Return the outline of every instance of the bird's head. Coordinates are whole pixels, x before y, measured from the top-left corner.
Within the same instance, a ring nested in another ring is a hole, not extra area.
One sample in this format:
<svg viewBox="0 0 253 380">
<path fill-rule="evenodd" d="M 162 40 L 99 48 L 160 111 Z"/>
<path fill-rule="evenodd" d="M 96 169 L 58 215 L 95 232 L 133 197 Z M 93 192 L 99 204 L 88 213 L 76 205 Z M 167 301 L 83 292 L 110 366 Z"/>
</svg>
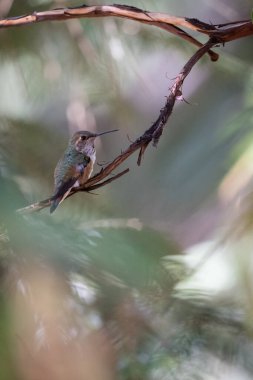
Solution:
<svg viewBox="0 0 253 380">
<path fill-rule="evenodd" d="M 117 131 L 118 130 L 110 130 L 112 131 L 108 131 L 100 133 L 95 133 L 87 131 L 79 131 L 75 133 L 72 137 L 70 141 L 71 146 L 72 146 L 79 152 L 85 154 L 89 154 L 92 149 L 93 151 L 94 147 L 94 142 L 96 138 L 96 137 L 109 133 Z"/>
</svg>

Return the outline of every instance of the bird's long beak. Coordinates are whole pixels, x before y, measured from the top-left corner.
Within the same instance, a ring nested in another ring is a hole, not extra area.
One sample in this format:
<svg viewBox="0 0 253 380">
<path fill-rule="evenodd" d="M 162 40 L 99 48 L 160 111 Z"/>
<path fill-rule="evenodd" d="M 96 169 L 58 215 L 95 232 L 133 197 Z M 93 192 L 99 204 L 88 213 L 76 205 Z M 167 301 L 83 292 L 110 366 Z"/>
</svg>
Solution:
<svg viewBox="0 0 253 380">
<path fill-rule="evenodd" d="M 107 131 L 100 133 L 96 134 L 96 137 L 109 133 L 115 132 L 119 130 L 117 129 L 113 130 Z"/>
</svg>

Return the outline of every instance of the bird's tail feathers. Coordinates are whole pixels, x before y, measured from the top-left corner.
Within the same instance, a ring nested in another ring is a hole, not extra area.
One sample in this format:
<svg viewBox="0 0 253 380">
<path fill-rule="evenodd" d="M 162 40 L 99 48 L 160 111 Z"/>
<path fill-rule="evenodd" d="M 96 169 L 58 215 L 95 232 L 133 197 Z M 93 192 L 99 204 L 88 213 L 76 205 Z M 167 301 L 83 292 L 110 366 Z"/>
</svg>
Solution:
<svg viewBox="0 0 253 380">
<path fill-rule="evenodd" d="M 69 194 L 71 190 L 71 188 L 69 188 L 66 192 L 62 194 L 59 190 L 51 199 L 50 213 L 53 213 L 60 203 L 64 201 L 65 199 Z"/>
<path fill-rule="evenodd" d="M 56 209 L 60 203 L 62 199 L 62 197 L 57 197 L 59 198 L 51 198 L 51 200 L 50 213 L 52 214 Z"/>
</svg>

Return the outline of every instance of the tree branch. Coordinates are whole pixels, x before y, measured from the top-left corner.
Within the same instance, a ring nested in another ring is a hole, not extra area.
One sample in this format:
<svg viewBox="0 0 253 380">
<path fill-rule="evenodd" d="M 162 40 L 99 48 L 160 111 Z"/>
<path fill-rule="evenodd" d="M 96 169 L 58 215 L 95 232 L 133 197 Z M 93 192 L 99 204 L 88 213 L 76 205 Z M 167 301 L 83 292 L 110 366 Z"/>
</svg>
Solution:
<svg viewBox="0 0 253 380">
<path fill-rule="evenodd" d="M 55 9 L 47 11 L 37 12 L 36 11 L 31 14 L 8 18 L 0 20 L 0 28 L 6 28 L 25 25 L 47 21 L 58 21 L 67 20 L 75 18 L 107 17 L 111 17 L 111 16 L 130 19 L 133 20 L 158 27 L 182 38 L 198 47 L 203 46 L 200 42 L 179 27 L 185 27 L 192 30 L 197 30 L 201 32 L 201 29 L 190 22 L 183 18 L 171 16 L 167 14 L 144 11 L 138 8 L 130 6 L 114 4 L 115 5 L 89 6 L 83 5 L 78 7 Z M 207 53 L 210 55 L 211 60 L 216 61 L 218 58 L 218 54 L 211 51 Z"/>
<path fill-rule="evenodd" d="M 31 14 L 7 18 L 0 20 L 0 28 L 5 28 L 25 25 L 47 21 L 60 21 L 75 18 L 108 17 L 117 17 L 131 19 L 143 23 L 156 26 L 187 40 L 200 47 L 201 43 L 179 28 L 184 28 L 202 33 L 215 38 L 222 43 L 228 42 L 237 39 L 253 34 L 253 25 L 250 19 L 241 21 L 237 21 L 229 23 L 216 25 L 205 23 L 194 18 L 175 17 L 165 13 L 152 12 L 146 11 L 136 7 L 126 5 L 114 4 L 112 5 L 100 5 L 90 6 L 82 5 L 77 7 L 53 9 L 48 11 L 34 12 Z M 216 53 L 213 57 L 218 58 Z"/>
<path fill-rule="evenodd" d="M 176 100 L 181 98 L 183 82 L 194 66 L 217 42 L 215 39 L 210 39 L 207 43 L 202 46 L 188 61 L 175 79 L 173 84 L 170 89 L 170 93 L 166 100 L 164 107 L 160 111 L 160 113 L 157 119 L 144 133 L 144 134 L 131 143 L 128 148 L 119 155 L 109 164 L 98 173 L 92 177 L 83 185 L 72 190 L 68 196 L 71 196 L 77 192 L 82 191 L 88 192 L 103 186 L 118 178 L 129 171 L 128 169 L 105 181 L 100 182 L 107 177 L 132 154 L 138 150 L 140 151 L 137 163 L 140 165 L 142 157 L 148 145 L 152 142 L 156 146 L 162 134 L 164 128 L 173 110 Z M 38 211 L 44 208 L 49 207 L 51 203 L 51 198 L 47 199 L 18 210 L 16 211 L 23 213 Z"/>
</svg>

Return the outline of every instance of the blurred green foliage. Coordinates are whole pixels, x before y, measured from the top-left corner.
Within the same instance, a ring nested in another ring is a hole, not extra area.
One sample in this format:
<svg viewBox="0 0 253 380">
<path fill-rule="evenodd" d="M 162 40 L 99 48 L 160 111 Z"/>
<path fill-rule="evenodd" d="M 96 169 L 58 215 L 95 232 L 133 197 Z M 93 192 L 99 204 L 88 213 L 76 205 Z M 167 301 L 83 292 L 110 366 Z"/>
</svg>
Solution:
<svg viewBox="0 0 253 380">
<path fill-rule="evenodd" d="M 46 209 L 37 214 L 19 215 L 15 210 L 35 201 L 46 198 L 52 193 L 54 167 L 65 147 L 68 138 L 76 129 L 103 130 L 119 128 L 120 132 L 104 138 L 97 146 L 99 164 L 109 162 L 156 119 L 172 81 L 195 48 L 160 30 L 122 19 L 99 18 L 46 23 L 0 30 L 0 76 L 1 86 L 0 121 L 0 267 L 1 296 L 0 304 L 0 379 L 127 379 L 249 379 L 253 375 L 252 344 L 252 214 L 252 54 L 250 37 L 219 47 L 220 60 L 213 65 L 206 56 L 194 69 L 184 85 L 183 94 L 188 103 L 177 104 L 157 149 L 148 148 L 140 168 L 136 166 L 136 157 L 129 158 L 130 173 L 94 194 L 78 194 L 65 201 L 52 217 Z M 207 22 L 218 23 L 250 18 L 251 1 L 186 1 L 176 2 L 145 0 L 126 3 L 144 9 L 197 18 Z M 65 6 L 78 6 L 78 1 L 9 1 L 0 4 L 1 17 L 14 16 Z M 244 212 L 237 218 L 229 218 L 239 201 L 243 204 Z M 229 225 L 229 232 L 224 240 L 222 229 Z M 243 201 L 245 192 L 248 196 L 246 206 Z"/>
</svg>

